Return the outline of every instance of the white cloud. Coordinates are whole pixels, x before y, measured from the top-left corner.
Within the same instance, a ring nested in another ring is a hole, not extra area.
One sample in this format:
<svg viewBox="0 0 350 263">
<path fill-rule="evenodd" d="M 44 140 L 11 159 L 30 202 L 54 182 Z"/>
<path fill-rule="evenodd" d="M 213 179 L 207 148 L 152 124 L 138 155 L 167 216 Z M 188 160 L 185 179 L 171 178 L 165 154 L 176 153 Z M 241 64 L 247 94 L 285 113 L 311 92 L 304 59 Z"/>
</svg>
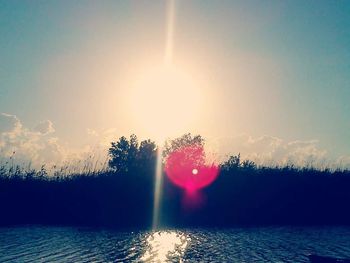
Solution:
<svg viewBox="0 0 350 263">
<path fill-rule="evenodd" d="M 32 129 L 23 126 L 20 120 L 17 116 L 0 112 L 0 159 L 6 159 L 14 155 L 16 162 L 21 164 L 31 162 L 34 167 L 39 167 L 44 164 L 47 166 L 55 165 L 60 166 L 66 164 L 77 167 L 85 166 L 101 168 L 106 162 L 108 148 L 111 141 L 116 141 L 119 137 L 115 128 L 108 129 L 97 131 L 93 129 L 87 129 L 86 135 L 89 139 L 89 144 L 75 149 L 64 143 L 56 136 L 54 136 L 55 129 L 53 123 L 49 120 L 42 121 Z M 207 146 L 210 159 L 218 161 L 223 161 L 230 155 L 235 155 L 240 153 L 242 159 L 249 159 L 254 161 L 258 164 L 269 165 L 279 165 L 294 164 L 300 166 L 311 165 L 322 168 L 328 167 L 335 168 L 350 168 L 350 156 L 341 156 L 335 160 L 330 160 L 326 150 L 321 148 L 317 140 L 301 140 L 287 141 L 280 138 L 267 135 L 255 138 L 246 134 L 241 135 L 225 138 L 207 138 Z"/>
<path fill-rule="evenodd" d="M 111 141 L 118 139 L 116 135 L 116 129 L 112 128 L 103 130 L 98 132 L 92 129 L 87 129 L 87 135 L 90 139 L 88 144 L 77 148 L 73 148 L 61 141 L 58 137 L 53 135 L 55 131 L 54 124 L 49 120 L 45 120 L 40 122 L 32 129 L 25 127 L 17 116 L 0 112 L 0 161 L 8 161 L 10 157 L 14 160 L 16 164 L 25 165 L 31 163 L 32 167 L 37 168 L 44 164 L 47 168 L 54 167 L 70 166 L 70 171 L 76 172 L 82 169 L 100 169 L 106 164 L 107 156 L 107 151 Z"/>
<path fill-rule="evenodd" d="M 19 133 L 22 128 L 22 125 L 20 121 L 17 117 L 17 116 L 5 113 L 0 113 L 0 134 L 2 134 L 6 133 L 6 134 L 14 136 Z"/>
<path fill-rule="evenodd" d="M 294 164 L 300 166 L 314 165 L 312 166 L 322 167 L 326 165 L 327 155 L 327 151 L 320 148 L 317 140 L 307 140 L 303 141 L 299 140 L 291 141 L 286 141 L 280 138 L 265 135 L 260 137 L 254 138 L 252 136 L 245 134 L 229 138 L 211 139 L 208 140 L 209 147 L 209 151 L 214 151 L 217 155 L 219 160 L 221 161 L 231 155 L 241 154 L 242 159 L 249 159 L 254 161 L 259 164 L 268 165 L 279 165 Z"/>
<path fill-rule="evenodd" d="M 105 147 L 105 148 L 109 146 L 111 142 L 117 140 L 118 138 L 117 133 L 117 129 L 115 128 L 110 128 L 99 131 L 93 130 L 95 129 L 88 128 L 87 131 L 87 133 L 90 137 L 91 138 L 94 145 L 95 146 Z"/>
<path fill-rule="evenodd" d="M 49 120 L 41 121 L 32 129 L 25 127 L 17 116 L 4 113 L 0 113 L 0 157 L 6 162 L 10 157 L 14 159 L 17 164 L 28 165 L 30 162 L 33 167 L 39 167 L 44 164 L 48 167 L 54 165 L 61 165 L 66 162 L 70 161 L 70 163 L 75 162 L 84 155 L 81 153 L 87 150 L 85 148 L 75 150 L 63 145 L 57 137 L 52 136 L 55 130 L 53 123 Z"/>
<path fill-rule="evenodd" d="M 40 122 L 34 127 L 34 131 L 38 132 L 44 135 L 46 135 L 55 132 L 55 130 L 53 126 L 53 123 L 49 120 L 45 120 Z"/>
<path fill-rule="evenodd" d="M 98 132 L 96 130 L 88 128 L 87 130 L 87 134 L 90 136 L 94 136 L 95 137 L 99 136 Z"/>
</svg>

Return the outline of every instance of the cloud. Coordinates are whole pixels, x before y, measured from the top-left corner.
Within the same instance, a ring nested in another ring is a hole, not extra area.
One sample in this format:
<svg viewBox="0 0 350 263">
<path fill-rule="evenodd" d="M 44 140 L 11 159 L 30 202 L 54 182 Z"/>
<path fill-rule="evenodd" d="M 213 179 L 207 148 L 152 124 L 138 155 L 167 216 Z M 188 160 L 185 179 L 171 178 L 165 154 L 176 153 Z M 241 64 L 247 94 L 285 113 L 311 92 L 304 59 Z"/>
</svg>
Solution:
<svg viewBox="0 0 350 263">
<path fill-rule="evenodd" d="M 87 131 L 87 133 L 91 140 L 91 143 L 96 147 L 98 146 L 107 149 L 110 145 L 111 142 L 117 140 L 118 138 L 117 133 L 117 129 L 115 128 L 110 128 L 99 131 L 93 130 L 95 129 L 88 128 Z"/>
<path fill-rule="evenodd" d="M 110 142 L 118 140 L 117 131 L 115 128 L 106 129 L 97 131 L 93 129 L 87 129 L 86 135 L 89 140 L 87 144 L 77 148 L 73 148 L 61 141 L 55 134 L 54 124 L 49 120 L 45 120 L 40 122 L 32 129 L 25 127 L 17 116 L 5 113 L 0 113 L 0 161 L 12 157 L 20 164 L 27 164 L 30 162 L 36 168 L 44 164 L 47 166 L 54 165 L 60 166 L 65 165 L 76 166 L 74 167 L 85 166 L 101 168 L 106 163 L 107 153 Z M 241 154 L 241 158 L 252 160 L 261 165 L 279 165 L 294 164 L 300 166 L 312 165 L 321 168 L 350 168 L 350 156 L 341 156 L 333 160 L 329 158 L 327 151 L 321 148 L 317 140 L 297 140 L 289 141 L 276 137 L 267 135 L 256 137 L 246 134 L 242 134 L 237 136 L 217 138 L 207 138 L 206 144 L 210 159 L 220 162 L 226 159 L 231 155 Z"/>
<path fill-rule="evenodd" d="M 240 153 L 242 158 L 252 160 L 259 164 L 266 165 L 281 165 L 292 164 L 300 166 L 315 165 L 313 166 L 322 167 L 329 163 L 327 151 L 319 147 L 319 142 L 316 140 L 301 140 L 287 141 L 280 138 L 266 135 L 255 138 L 246 134 L 242 134 L 231 138 L 209 139 L 208 141 L 209 147 L 209 151 L 214 151 L 217 155 L 219 160 L 221 161 L 227 158 L 228 156 Z"/>
<path fill-rule="evenodd" d="M 34 127 L 34 131 L 38 132 L 44 135 L 46 135 L 55 132 L 55 130 L 53 126 L 53 123 L 49 120 L 45 120 L 40 122 Z"/>
<path fill-rule="evenodd" d="M 96 130 L 88 128 L 87 130 L 87 134 L 90 136 L 94 136 L 95 137 L 99 136 L 99 134 Z"/>
<path fill-rule="evenodd" d="M 30 163 L 34 168 L 38 168 L 43 165 L 47 167 L 55 166 L 59 167 L 68 165 L 75 168 L 76 172 L 82 167 L 93 166 L 95 168 L 100 168 L 105 164 L 107 155 L 107 150 L 110 142 L 116 138 L 116 129 L 108 129 L 98 132 L 92 129 L 87 129 L 87 136 L 91 137 L 90 143 L 77 148 L 74 148 L 61 141 L 58 137 L 54 135 L 55 129 L 52 120 L 45 120 L 41 121 L 32 129 L 25 127 L 17 116 L 5 113 L 0 113 L 0 161 L 6 162 L 10 158 L 20 165 L 27 165 Z"/>
<path fill-rule="evenodd" d="M 22 128 L 22 125 L 20 121 L 17 117 L 17 116 L 5 113 L 0 113 L 0 134 L 6 133 L 7 134 L 11 134 L 14 136 L 19 133 Z"/>
<path fill-rule="evenodd" d="M 55 130 L 53 124 L 50 120 L 41 121 L 32 129 L 23 126 L 22 122 L 17 116 L 5 113 L 0 113 L 0 157 L 6 162 L 10 157 L 14 159 L 17 164 L 26 164 L 31 163 L 35 168 L 44 164 L 49 165 L 64 162 L 68 155 L 69 150 L 61 145 L 58 138 L 51 135 Z"/>
</svg>

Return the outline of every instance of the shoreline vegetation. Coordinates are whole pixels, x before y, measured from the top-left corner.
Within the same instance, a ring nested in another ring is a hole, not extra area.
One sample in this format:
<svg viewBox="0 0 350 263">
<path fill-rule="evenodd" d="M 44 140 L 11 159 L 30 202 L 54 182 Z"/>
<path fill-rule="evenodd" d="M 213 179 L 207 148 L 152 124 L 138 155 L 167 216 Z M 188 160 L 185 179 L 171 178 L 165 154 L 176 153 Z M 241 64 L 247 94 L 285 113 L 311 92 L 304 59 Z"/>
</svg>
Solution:
<svg viewBox="0 0 350 263">
<path fill-rule="evenodd" d="M 164 171 L 160 206 L 160 227 L 208 227 L 291 225 L 350 225 L 350 210 L 348 209 L 350 201 L 350 170 L 319 169 L 312 167 L 297 167 L 292 165 L 271 167 L 259 166 L 252 161 L 242 160 L 238 154 L 219 164 L 219 174 L 216 180 L 206 188 L 197 190 L 194 197 L 172 183 Z M 50 176 L 44 166 L 40 170 L 26 169 L 9 164 L 0 166 L 0 226 L 31 224 L 124 227 L 150 228 L 152 224 L 155 171 L 157 156 L 157 145 L 149 139 L 139 143 L 136 135 L 131 135 L 129 139 L 122 137 L 116 142 L 112 142 L 109 151 L 108 170 L 91 170 L 78 174 L 68 174 L 60 169 Z M 189 145 L 202 147 L 205 139 L 198 135 L 185 134 L 183 136 L 167 142 L 163 151 L 163 162 L 173 152 Z"/>
</svg>

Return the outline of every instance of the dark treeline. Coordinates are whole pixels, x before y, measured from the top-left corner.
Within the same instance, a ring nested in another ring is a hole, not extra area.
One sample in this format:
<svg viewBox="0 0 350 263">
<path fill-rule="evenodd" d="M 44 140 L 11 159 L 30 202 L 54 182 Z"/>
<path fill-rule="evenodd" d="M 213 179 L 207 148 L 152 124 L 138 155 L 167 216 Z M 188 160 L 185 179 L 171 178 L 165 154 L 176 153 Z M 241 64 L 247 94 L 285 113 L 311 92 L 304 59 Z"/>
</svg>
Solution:
<svg viewBox="0 0 350 263">
<path fill-rule="evenodd" d="M 198 192 L 196 198 L 198 203 L 188 205 L 189 195 L 170 182 L 167 176 L 163 174 L 160 222 L 163 226 L 223 226 L 246 225 L 284 225 L 350 224 L 350 172 L 346 170 L 319 170 L 311 167 L 301 168 L 292 166 L 278 167 L 261 167 L 250 161 L 242 161 L 237 154 L 220 165 L 220 173 L 214 183 Z M 14 167 L 0 167 L 0 225 L 35 224 L 78 225 L 126 227 L 150 227 L 152 223 L 155 171 L 157 152 L 156 144 L 148 139 L 139 143 L 136 136 L 132 135 L 129 139 L 123 137 L 111 144 L 109 165 L 110 170 L 66 176 L 62 176 L 58 173 L 53 176 L 46 173 L 45 169 L 27 171 Z M 199 136 L 187 134 L 167 143 L 164 148 L 163 157 L 185 145 L 191 144 L 202 145 L 205 141 Z"/>
</svg>

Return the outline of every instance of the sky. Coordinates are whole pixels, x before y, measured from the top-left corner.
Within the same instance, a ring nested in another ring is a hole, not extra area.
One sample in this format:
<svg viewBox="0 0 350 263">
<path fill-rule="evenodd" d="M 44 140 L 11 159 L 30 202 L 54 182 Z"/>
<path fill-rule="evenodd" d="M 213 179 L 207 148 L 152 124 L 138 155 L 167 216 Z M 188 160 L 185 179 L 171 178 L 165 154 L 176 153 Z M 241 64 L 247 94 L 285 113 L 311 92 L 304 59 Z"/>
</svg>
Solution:
<svg viewBox="0 0 350 263">
<path fill-rule="evenodd" d="M 178 136 L 185 132 L 204 135 L 214 152 L 223 155 L 241 152 L 244 156 L 265 162 L 275 163 L 293 161 L 303 164 L 315 158 L 319 164 L 340 166 L 350 164 L 350 15 L 350 1 L 243 1 L 175 0 L 169 16 L 171 2 L 166 0 L 102 1 L 0 1 L 0 156 L 5 160 L 15 153 L 19 160 L 25 159 L 38 163 L 60 162 L 90 156 L 92 152 L 105 150 L 109 143 L 123 135 L 137 134 L 141 138 L 155 137 L 155 132 L 167 127 L 168 136 Z M 172 65 L 182 74 L 175 76 L 176 81 L 159 81 L 149 70 L 162 65 L 170 42 Z M 173 112 L 182 114 L 183 120 L 173 117 Z M 157 111 L 159 115 L 150 110 L 149 104 Z M 184 75 L 185 82 L 177 82 Z M 161 89 L 166 84 L 166 93 Z"/>
</svg>

